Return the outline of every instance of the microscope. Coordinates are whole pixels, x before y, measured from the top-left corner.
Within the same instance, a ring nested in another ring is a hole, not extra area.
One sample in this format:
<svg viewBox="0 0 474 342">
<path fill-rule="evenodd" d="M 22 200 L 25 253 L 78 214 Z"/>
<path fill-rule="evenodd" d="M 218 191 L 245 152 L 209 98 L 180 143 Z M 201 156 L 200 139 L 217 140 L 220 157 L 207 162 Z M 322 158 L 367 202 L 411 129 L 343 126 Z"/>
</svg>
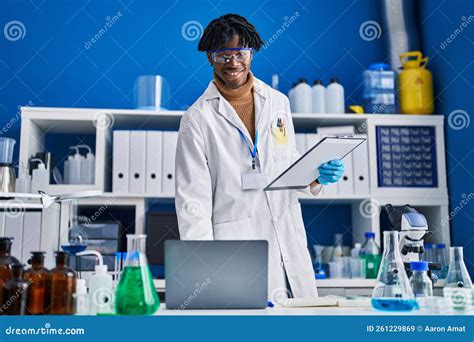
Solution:
<svg viewBox="0 0 474 342">
<path fill-rule="evenodd" d="M 409 205 L 408 204 L 398 207 L 394 207 L 390 204 L 384 205 L 384 207 L 393 230 L 398 230 L 400 238 L 399 242 L 400 250 L 406 271 L 409 277 L 411 276 L 410 261 L 417 261 L 421 260 L 421 256 L 424 252 L 424 239 L 432 233 L 428 229 L 428 224 L 425 216 Z M 441 269 L 441 264 L 429 261 L 428 264 L 429 270 L 428 275 L 432 280 L 433 284 L 438 280 L 436 275 L 432 271 Z"/>
</svg>

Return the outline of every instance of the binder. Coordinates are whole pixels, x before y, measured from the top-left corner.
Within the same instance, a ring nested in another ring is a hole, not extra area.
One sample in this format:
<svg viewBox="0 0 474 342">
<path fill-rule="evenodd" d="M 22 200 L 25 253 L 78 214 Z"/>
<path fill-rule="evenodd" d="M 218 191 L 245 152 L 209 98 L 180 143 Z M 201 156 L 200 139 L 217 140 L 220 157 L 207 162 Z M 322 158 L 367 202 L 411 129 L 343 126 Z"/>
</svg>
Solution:
<svg viewBox="0 0 474 342">
<path fill-rule="evenodd" d="M 141 194 L 145 193 L 145 184 L 146 162 L 146 131 L 131 131 L 130 136 L 129 177 L 129 192 L 133 194 Z"/>
<path fill-rule="evenodd" d="M 32 251 L 40 251 L 41 227 L 41 211 L 28 211 L 24 213 L 23 227 L 22 262 L 26 262 L 30 257 Z"/>
<path fill-rule="evenodd" d="M 11 255 L 21 260 L 22 254 L 22 248 L 23 226 L 24 212 L 21 212 L 21 209 L 17 209 L 20 211 L 6 211 L 5 216 L 6 214 L 5 227 L 5 237 L 13 237 L 11 251 Z"/>
<path fill-rule="evenodd" d="M 302 133 L 297 133 L 296 135 L 295 133 L 296 147 L 296 148 L 301 157 L 307 150 L 306 143 L 306 134 Z"/>
<path fill-rule="evenodd" d="M 354 181 L 354 193 L 358 195 L 361 194 L 370 194 L 369 166 L 368 149 L 367 141 L 365 141 L 359 148 L 354 151 L 353 156 L 353 165 L 354 175 L 353 173 Z M 360 135 L 355 135 L 355 137 L 367 138 L 367 134 L 358 134 Z"/>
<path fill-rule="evenodd" d="M 344 161 L 345 171 L 343 176 L 339 181 L 337 184 L 338 188 L 338 194 L 341 195 L 353 195 L 354 193 L 354 183 L 353 160 L 353 155 L 351 154 L 347 156 L 346 157 Z"/>
<path fill-rule="evenodd" d="M 162 183 L 162 195 L 168 197 L 174 197 L 175 193 L 175 160 L 176 150 L 177 144 L 178 132 L 172 132 L 165 131 L 163 134 L 163 148 Z"/>
<path fill-rule="evenodd" d="M 145 193 L 152 195 L 158 195 L 161 193 L 162 171 L 162 162 L 163 158 L 162 151 L 163 132 L 159 131 L 146 131 L 146 170 Z"/>
<path fill-rule="evenodd" d="M 113 159 L 112 166 L 113 170 L 112 185 L 112 189 L 114 193 L 129 193 L 129 153 L 130 131 L 113 131 L 113 152 L 112 150 Z"/>
</svg>

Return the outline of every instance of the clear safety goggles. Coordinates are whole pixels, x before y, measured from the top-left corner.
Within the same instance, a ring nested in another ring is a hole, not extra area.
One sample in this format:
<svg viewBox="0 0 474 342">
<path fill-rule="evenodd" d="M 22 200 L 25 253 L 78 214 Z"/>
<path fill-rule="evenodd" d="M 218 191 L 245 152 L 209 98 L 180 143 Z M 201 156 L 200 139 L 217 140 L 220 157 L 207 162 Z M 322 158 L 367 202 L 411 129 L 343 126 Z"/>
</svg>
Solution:
<svg viewBox="0 0 474 342">
<path fill-rule="evenodd" d="M 233 57 L 238 62 L 244 63 L 250 61 L 252 57 L 253 53 L 253 48 L 227 48 L 213 51 L 209 51 L 211 54 L 212 60 L 216 63 L 222 64 L 229 63 Z"/>
</svg>

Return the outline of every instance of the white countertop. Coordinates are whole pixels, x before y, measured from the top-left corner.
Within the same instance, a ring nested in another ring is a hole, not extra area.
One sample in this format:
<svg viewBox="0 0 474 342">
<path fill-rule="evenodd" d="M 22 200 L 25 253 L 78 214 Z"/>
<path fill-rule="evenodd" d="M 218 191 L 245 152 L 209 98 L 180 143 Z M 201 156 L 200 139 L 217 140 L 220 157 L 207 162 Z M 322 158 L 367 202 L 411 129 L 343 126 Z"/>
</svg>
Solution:
<svg viewBox="0 0 474 342">
<path fill-rule="evenodd" d="M 474 315 L 474 310 L 466 312 L 458 311 L 454 312 L 454 311 L 438 313 L 431 313 L 418 310 L 410 312 L 385 312 L 377 311 L 371 308 L 359 308 L 337 307 L 287 308 L 277 307 L 262 309 L 244 309 L 214 310 L 194 310 L 190 309 L 182 310 L 166 309 L 165 303 L 162 303 L 156 315 L 194 315 L 198 316 L 217 315 L 229 315 L 256 316 L 287 315 L 308 315 L 315 316 L 338 315 L 344 316 L 351 315 L 357 316 L 362 315 L 377 315 L 381 316 L 390 315 L 398 316 L 411 315 Z"/>
</svg>

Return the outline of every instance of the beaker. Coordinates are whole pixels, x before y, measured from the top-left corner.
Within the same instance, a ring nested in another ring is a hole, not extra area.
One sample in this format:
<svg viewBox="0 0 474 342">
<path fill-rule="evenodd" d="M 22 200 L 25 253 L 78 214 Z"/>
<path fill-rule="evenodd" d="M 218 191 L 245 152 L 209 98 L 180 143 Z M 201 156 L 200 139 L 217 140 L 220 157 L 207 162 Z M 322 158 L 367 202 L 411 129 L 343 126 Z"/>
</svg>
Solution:
<svg viewBox="0 0 474 342">
<path fill-rule="evenodd" d="M 410 311 L 418 308 L 408 277 L 406 273 L 399 249 L 399 236 L 398 231 L 384 231 L 384 250 L 376 284 L 373 293 L 371 303 L 374 309 L 385 311 Z"/>
<path fill-rule="evenodd" d="M 445 282 L 445 285 L 443 291 L 444 296 L 447 300 L 449 306 L 457 310 L 463 310 L 470 309 L 472 304 L 471 292 L 472 286 L 472 282 L 463 260 L 463 247 L 450 247 L 450 260 L 448 272 Z"/>
<path fill-rule="evenodd" d="M 127 257 L 126 257 L 123 270 L 120 276 L 120 279 L 115 292 L 115 306 L 117 314 L 126 315 L 150 315 L 155 313 L 159 307 L 160 301 L 155 289 L 152 276 L 148 264 L 145 252 L 146 240 L 146 234 L 133 235 L 128 233 L 127 238 Z"/>
</svg>

